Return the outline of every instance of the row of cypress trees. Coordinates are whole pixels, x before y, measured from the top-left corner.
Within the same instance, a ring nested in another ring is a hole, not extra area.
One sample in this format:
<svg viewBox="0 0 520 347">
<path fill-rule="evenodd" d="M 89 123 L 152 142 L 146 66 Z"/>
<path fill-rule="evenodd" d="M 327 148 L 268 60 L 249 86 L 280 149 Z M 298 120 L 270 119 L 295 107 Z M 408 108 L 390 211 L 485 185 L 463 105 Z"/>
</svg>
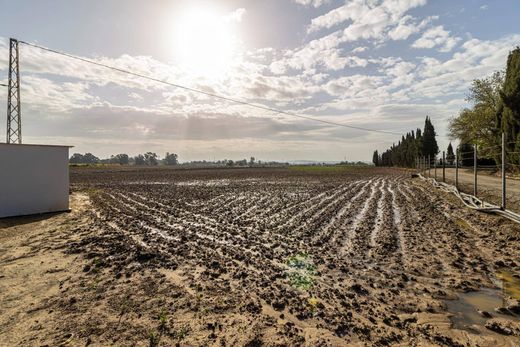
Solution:
<svg viewBox="0 0 520 347">
<path fill-rule="evenodd" d="M 425 120 L 424 130 L 422 132 L 419 128 L 414 132 L 413 130 L 402 136 L 401 140 L 396 145 L 395 143 L 387 150 L 380 154 L 377 150 L 374 152 L 372 162 L 377 166 L 389 166 L 410 167 L 414 167 L 416 158 L 422 156 L 433 158 L 439 151 L 438 145 L 436 139 L 436 135 L 434 127 L 429 116 L 427 116 Z"/>
</svg>

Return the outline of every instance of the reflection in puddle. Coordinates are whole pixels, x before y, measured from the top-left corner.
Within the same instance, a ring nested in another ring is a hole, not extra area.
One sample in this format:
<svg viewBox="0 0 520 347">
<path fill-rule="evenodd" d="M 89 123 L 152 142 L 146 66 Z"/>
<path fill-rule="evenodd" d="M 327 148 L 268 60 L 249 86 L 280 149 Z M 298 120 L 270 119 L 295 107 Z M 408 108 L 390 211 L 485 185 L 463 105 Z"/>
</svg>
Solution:
<svg viewBox="0 0 520 347">
<path fill-rule="evenodd" d="M 504 292 L 504 295 L 512 297 L 512 298 L 520 300 L 520 278 L 515 277 L 513 273 L 507 270 L 500 270 L 496 273 L 498 278 L 501 282 L 501 286 Z"/>
<path fill-rule="evenodd" d="M 461 329 L 466 329 L 474 325 L 479 325 L 484 326 L 487 319 L 490 319 L 482 312 L 486 312 L 493 317 L 501 317 L 516 320 L 514 316 L 500 314 L 494 309 L 503 306 L 502 290 L 494 289 L 484 288 L 477 292 L 462 293 L 458 294 L 459 299 L 446 301 L 448 311 L 454 315 L 451 318 L 454 328 Z"/>
</svg>

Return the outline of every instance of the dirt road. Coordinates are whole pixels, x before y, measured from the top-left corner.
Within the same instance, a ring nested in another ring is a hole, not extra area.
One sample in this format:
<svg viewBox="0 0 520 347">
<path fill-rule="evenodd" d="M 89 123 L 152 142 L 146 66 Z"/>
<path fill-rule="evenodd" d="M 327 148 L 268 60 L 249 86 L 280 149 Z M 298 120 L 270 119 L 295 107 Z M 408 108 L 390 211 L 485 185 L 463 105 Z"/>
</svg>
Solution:
<svg viewBox="0 0 520 347">
<path fill-rule="evenodd" d="M 501 178 L 483 170 L 477 177 L 477 194 L 490 198 L 493 203 L 500 204 L 502 191 L 501 184 Z M 507 201 L 512 205 L 508 207 L 519 212 L 520 208 L 520 180 L 507 179 Z M 467 193 L 473 193 L 473 189 L 474 175 L 472 170 L 462 169 L 459 172 L 459 182 L 463 191 Z M 446 168 L 446 180 L 448 183 L 455 184 L 455 169 L 451 168 Z M 442 181 L 442 169 L 437 168 L 437 179 Z M 434 174 L 434 170 L 431 170 L 431 178 Z"/>
</svg>

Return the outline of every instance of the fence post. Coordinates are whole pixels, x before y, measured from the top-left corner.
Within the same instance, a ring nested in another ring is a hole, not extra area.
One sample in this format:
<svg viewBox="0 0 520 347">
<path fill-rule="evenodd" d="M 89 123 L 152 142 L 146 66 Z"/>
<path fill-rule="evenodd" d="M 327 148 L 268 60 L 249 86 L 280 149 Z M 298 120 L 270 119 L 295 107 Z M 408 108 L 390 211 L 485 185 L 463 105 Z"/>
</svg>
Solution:
<svg viewBox="0 0 520 347">
<path fill-rule="evenodd" d="M 436 181 L 437 179 L 437 167 L 436 156 L 434 156 L 434 177 Z"/>
<path fill-rule="evenodd" d="M 458 170 L 459 166 L 458 162 L 460 154 L 460 151 L 458 147 L 457 146 L 455 161 L 455 184 L 457 191 L 459 190 L 458 183 Z"/>
<path fill-rule="evenodd" d="M 445 151 L 443 151 L 442 168 L 442 179 L 444 183 L 445 181 L 445 165 L 446 167 L 445 162 L 446 158 L 445 157 Z"/>
<path fill-rule="evenodd" d="M 477 146 L 475 143 L 474 148 L 474 195 L 476 198 L 477 194 Z"/>
<path fill-rule="evenodd" d="M 502 136 L 502 206 L 502 210 L 506 210 L 506 165 L 505 144 L 505 134 L 503 131 Z"/>
</svg>

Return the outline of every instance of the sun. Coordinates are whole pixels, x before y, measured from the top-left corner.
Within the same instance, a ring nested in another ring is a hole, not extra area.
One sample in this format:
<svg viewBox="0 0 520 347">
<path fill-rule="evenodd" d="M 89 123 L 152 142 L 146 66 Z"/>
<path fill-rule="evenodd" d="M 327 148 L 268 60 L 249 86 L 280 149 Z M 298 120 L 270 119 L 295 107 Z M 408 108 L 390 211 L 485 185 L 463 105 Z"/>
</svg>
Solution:
<svg viewBox="0 0 520 347">
<path fill-rule="evenodd" d="M 174 40 L 174 52 L 176 60 L 183 69 L 192 74 L 199 76 L 204 76 L 210 78 L 217 78 L 225 76 L 232 64 L 236 55 L 237 46 L 232 24 L 226 16 L 219 15 L 219 12 L 206 8 L 194 8 L 186 11 L 176 20 Z"/>
</svg>

